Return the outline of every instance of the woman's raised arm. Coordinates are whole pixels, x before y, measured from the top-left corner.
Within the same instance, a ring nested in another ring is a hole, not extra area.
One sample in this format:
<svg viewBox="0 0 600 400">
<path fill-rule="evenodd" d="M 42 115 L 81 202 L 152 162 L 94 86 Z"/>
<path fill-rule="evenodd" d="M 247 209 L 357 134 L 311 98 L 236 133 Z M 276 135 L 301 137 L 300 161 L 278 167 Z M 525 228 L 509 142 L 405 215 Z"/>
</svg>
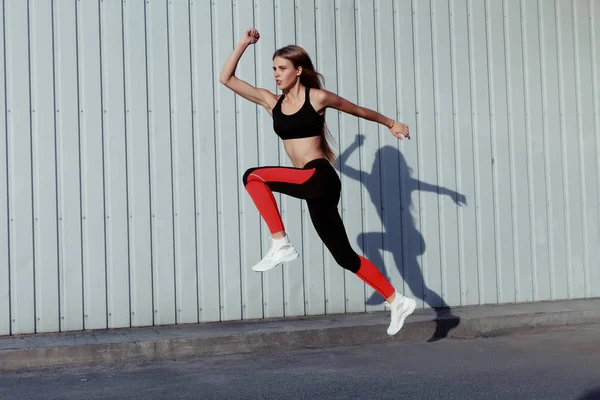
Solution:
<svg viewBox="0 0 600 400">
<path fill-rule="evenodd" d="M 255 43 L 259 40 L 260 36 L 257 30 L 253 29 L 247 29 L 239 42 L 227 60 L 220 74 L 219 81 L 237 94 L 248 100 L 264 107 L 265 109 L 270 110 L 272 103 L 276 101 L 276 96 L 268 90 L 255 87 L 235 76 L 235 71 L 242 55 L 248 46 Z"/>
</svg>

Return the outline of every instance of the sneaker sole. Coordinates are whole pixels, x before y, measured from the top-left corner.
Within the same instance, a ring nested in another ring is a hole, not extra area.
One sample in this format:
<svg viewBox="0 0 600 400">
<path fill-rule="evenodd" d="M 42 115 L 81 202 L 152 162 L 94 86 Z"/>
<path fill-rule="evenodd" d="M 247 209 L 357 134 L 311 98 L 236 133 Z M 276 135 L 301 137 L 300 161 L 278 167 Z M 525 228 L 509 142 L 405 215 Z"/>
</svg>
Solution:
<svg viewBox="0 0 600 400">
<path fill-rule="evenodd" d="M 416 307 L 416 301 L 413 299 L 407 299 L 410 300 L 410 305 L 408 310 L 403 314 L 401 318 L 397 328 L 391 332 L 388 329 L 388 335 L 392 336 L 399 332 L 403 326 L 405 319 L 415 311 Z"/>
<path fill-rule="evenodd" d="M 285 257 L 277 263 L 266 267 L 258 267 L 252 266 L 252 270 L 256 272 L 264 272 L 272 269 L 285 262 L 289 262 L 294 260 L 299 257 L 298 251 L 294 251 L 293 253 Z"/>
</svg>

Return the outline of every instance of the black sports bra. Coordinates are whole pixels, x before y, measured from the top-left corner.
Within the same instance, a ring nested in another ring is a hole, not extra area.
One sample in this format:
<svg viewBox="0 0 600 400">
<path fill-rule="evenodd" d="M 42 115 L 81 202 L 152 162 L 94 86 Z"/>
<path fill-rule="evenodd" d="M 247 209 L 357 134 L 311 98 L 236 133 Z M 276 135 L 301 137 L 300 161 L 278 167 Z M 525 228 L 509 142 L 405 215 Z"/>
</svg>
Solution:
<svg viewBox="0 0 600 400">
<path fill-rule="evenodd" d="M 312 106 L 310 102 L 309 92 L 310 88 L 306 87 L 305 94 L 305 100 L 303 106 L 295 113 L 291 115 L 284 114 L 281 110 L 281 104 L 285 96 L 281 96 L 272 111 L 273 121 L 273 127 L 277 135 L 283 140 L 292 139 L 312 137 L 321 135 L 324 123 L 324 117 L 318 113 Z"/>
</svg>

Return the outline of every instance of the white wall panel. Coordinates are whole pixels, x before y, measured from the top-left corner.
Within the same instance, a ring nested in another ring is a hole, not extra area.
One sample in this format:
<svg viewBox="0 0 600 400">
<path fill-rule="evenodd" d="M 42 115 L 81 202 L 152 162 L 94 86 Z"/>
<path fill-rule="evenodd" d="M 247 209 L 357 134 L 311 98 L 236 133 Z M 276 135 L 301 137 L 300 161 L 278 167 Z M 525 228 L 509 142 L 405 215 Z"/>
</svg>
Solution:
<svg viewBox="0 0 600 400">
<path fill-rule="evenodd" d="M 9 335 L 11 331 L 10 314 L 11 310 L 10 295 L 10 242 L 8 196 L 8 148 L 7 121 L 6 96 L 0 96 L 0 335 Z M 0 43 L 0 51 L 4 56 L 0 65 L 0 89 L 2 89 L 2 93 L 6 93 L 6 71 L 5 66 L 6 58 L 5 35 L 5 9 L 3 1 L 2 5 L 0 23 L 0 33 L 2 36 Z"/>
<path fill-rule="evenodd" d="M 600 192 L 600 85 L 600 4 L 596 1 L 590 1 L 589 4 L 590 22 L 591 20 L 590 39 L 593 74 L 592 85 L 594 110 L 593 108 L 594 122 L 593 129 L 596 146 L 595 157 L 598 175 L 597 174 L 598 190 Z M 587 264 L 589 279 L 588 288 L 589 292 L 588 296 L 595 297 L 600 296 L 600 286 L 592 283 L 600 281 L 600 267 L 596 260 L 600 258 L 592 256 L 600 250 L 594 243 L 598 243 L 598 240 L 593 241 L 594 237 L 599 237 L 592 234 L 586 238 L 595 249 L 595 253 L 590 253 L 590 257 Z M 600 195 L 599 193 L 597 214 L 599 226 L 596 229 L 596 235 L 600 235 Z M 593 180 L 586 180 L 586 187 L 593 185 Z M 593 153 L 588 150 L 587 154 L 592 158 L 594 157 Z M 592 223 L 593 217 L 593 213 L 588 220 Z M 587 138 L 593 135 L 590 133 L 586 133 Z M 591 203 L 590 208 L 595 208 Z M 585 4 L 583 7 L 585 11 Z"/>
<path fill-rule="evenodd" d="M 450 8 L 451 24 L 451 41 L 454 114 L 454 120 L 456 147 L 456 192 L 463 196 L 464 207 L 458 207 L 458 222 L 457 231 L 460 272 L 459 277 L 461 285 L 460 298 L 461 304 L 479 304 L 480 300 L 479 281 L 479 247 L 476 200 L 476 183 L 474 145 L 474 133 L 472 114 L 473 106 L 471 96 L 472 87 L 470 60 L 468 13 L 468 0 L 456 0 L 451 2 Z"/>
<path fill-rule="evenodd" d="M 469 1 L 469 11 L 470 51 L 472 88 L 471 99 L 473 106 L 473 148 L 475 159 L 476 192 L 474 201 L 477 213 L 478 225 L 478 249 L 480 302 L 484 304 L 497 302 L 499 287 L 497 268 L 495 212 L 496 204 L 494 194 L 494 185 L 490 99 L 490 91 L 488 39 L 486 4 L 480 1 Z"/>
<path fill-rule="evenodd" d="M 594 119 L 594 96 L 593 75 L 593 70 L 591 46 L 591 23 L 589 15 L 590 1 L 578 1 L 573 4 L 573 19 L 578 22 L 574 27 L 574 45 L 576 69 L 576 79 L 578 138 L 578 149 L 581 157 L 579 166 L 580 170 L 582 197 L 581 213 L 583 257 L 582 261 L 584 290 L 585 296 L 589 296 L 594 285 L 590 279 L 591 266 L 590 261 L 600 259 L 600 248 L 594 244 L 600 242 L 599 230 L 598 199 L 598 186 L 593 183 L 598 181 L 598 172 L 596 160 L 596 141 Z"/>
<path fill-rule="evenodd" d="M 80 122 L 82 205 L 82 213 L 84 304 L 84 325 L 86 329 L 101 329 L 107 327 L 106 282 L 106 233 L 107 219 L 111 216 L 106 213 L 105 160 L 105 130 L 103 114 L 108 106 L 102 96 L 102 74 L 100 6 L 91 2 L 85 2 L 77 4 L 77 35 L 78 51 Z"/>
<path fill-rule="evenodd" d="M 190 1 L 191 11 L 191 34 L 193 100 L 195 169 L 196 203 L 197 268 L 198 272 L 198 308 L 200 321 L 215 321 L 220 319 L 220 308 L 221 304 L 220 293 L 219 232 L 217 208 L 216 143 L 216 108 L 214 102 L 214 89 L 218 84 L 218 74 L 213 67 L 214 41 L 211 2 L 199 1 Z"/>
<path fill-rule="evenodd" d="M 505 20 L 504 27 L 506 35 L 506 54 L 508 109 L 508 126 L 507 133 L 510 138 L 510 161 L 511 200 L 513 207 L 512 217 L 514 252 L 515 301 L 530 301 L 534 299 L 533 291 L 531 225 L 532 221 L 530 205 L 532 204 L 531 193 L 532 182 L 528 162 L 528 151 L 529 139 L 526 133 L 526 121 L 524 59 L 524 33 L 521 25 L 522 17 L 522 12 L 519 1 L 513 0 L 505 3 Z"/>
<path fill-rule="evenodd" d="M 557 19 L 554 2 L 543 2 L 539 3 L 541 52 L 542 62 L 542 100 L 544 116 L 544 128 L 546 135 L 545 148 L 545 154 L 547 166 L 548 202 L 550 249 L 550 271 L 551 299 L 568 297 L 568 264 L 565 213 L 565 201 L 566 189 L 564 180 L 565 162 L 563 157 L 564 151 L 564 142 L 562 133 L 560 100 L 561 89 L 559 80 Z"/>
<path fill-rule="evenodd" d="M 239 78 L 277 94 L 271 67 L 274 49 L 293 43 L 304 47 L 325 79 L 325 87 L 351 101 L 409 124 L 412 139 L 399 141 L 383 126 L 329 109 L 326 115 L 343 187 L 339 207 L 353 249 L 372 260 L 399 291 L 417 298 L 420 307 L 487 304 L 600 296 L 600 256 L 600 6 L 594 0 L 422 0 L 161 0 L 31 1 L 3 0 L 1 9 L 0 120 L 0 335 L 383 310 L 381 297 L 355 275 L 338 266 L 314 230 L 304 201 L 276 194 L 286 228 L 302 257 L 262 275 L 249 269 L 267 252 L 268 230 L 240 181 L 247 168 L 275 165 L 292 166 L 265 110 L 239 97 L 218 82 L 220 70 L 246 28 L 257 27 L 261 40 L 244 53 L 236 72 Z"/>
<path fill-rule="evenodd" d="M 239 218 L 239 194 L 241 177 L 238 172 L 238 153 L 236 113 L 236 100 L 232 91 L 220 84 L 215 87 L 216 121 L 216 148 L 218 213 L 220 256 L 221 301 L 221 320 L 236 320 L 241 318 L 241 280 Z M 214 2 L 213 7 L 213 29 L 215 33 L 213 67 L 217 76 L 239 38 L 234 38 L 233 16 L 234 8 L 232 2 Z"/>
<path fill-rule="evenodd" d="M 73 2 L 61 1 L 54 3 L 54 43 L 55 97 L 56 101 L 55 118 L 57 142 L 58 220 L 59 248 L 60 326 L 61 330 L 80 330 L 84 328 L 84 292 L 83 246 L 84 240 L 83 234 L 87 232 L 87 220 L 82 211 L 82 184 L 83 166 L 82 159 L 85 129 L 83 104 L 80 100 L 78 84 L 81 80 L 78 55 L 78 37 L 77 10 Z M 103 244 L 102 240 L 95 245 Z"/>
<path fill-rule="evenodd" d="M 173 193 L 174 215 L 176 299 L 176 314 L 177 322 L 190 323 L 198 320 L 196 258 L 194 179 L 194 147 L 192 123 L 192 107 L 190 39 L 190 5 L 184 2 L 169 2 L 168 12 L 171 88 L 171 120 L 173 155 Z"/>
<path fill-rule="evenodd" d="M 101 2 L 100 15 L 102 74 L 102 87 L 104 140 L 106 217 L 106 252 L 108 327 L 113 328 L 130 326 L 130 298 L 129 293 L 130 281 L 129 276 L 127 186 L 126 150 L 125 101 L 124 85 L 123 28 L 122 2 L 118 0 L 106 0 Z"/>
<path fill-rule="evenodd" d="M 154 324 L 172 324 L 176 322 L 175 265 L 175 252 L 173 217 L 173 175 L 171 112 L 170 84 L 171 74 L 169 67 L 170 56 L 167 5 L 166 1 L 151 0 L 146 2 L 146 39 L 148 55 L 148 107 L 150 138 L 151 194 L 153 271 L 154 281 Z"/>
<path fill-rule="evenodd" d="M 448 302 L 452 304 L 460 303 L 460 268 L 458 238 L 457 230 L 458 224 L 458 210 L 456 206 L 461 200 L 463 194 L 456 192 L 457 183 L 456 176 L 456 138 L 453 120 L 454 106 L 452 95 L 453 91 L 450 25 L 451 19 L 449 2 L 441 0 L 432 1 L 432 24 L 434 71 L 434 90 L 436 134 L 437 184 L 436 193 L 438 198 L 440 247 L 441 287 L 438 293 L 430 292 L 428 304 L 435 307 L 446 306 Z"/>
<path fill-rule="evenodd" d="M 8 181 L 8 202 L 9 228 L 11 300 L 11 333 L 35 333 L 35 284 L 33 211 L 32 158 L 31 94 L 30 75 L 29 16 L 28 3 L 19 1 L 9 0 L 5 2 L 6 86 L 5 92 L 7 113 Z"/>
<path fill-rule="evenodd" d="M 52 3 L 39 2 L 30 2 L 29 11 L 30 15 L 31 97 L 33 193 L 34 197 L 34 245 L 35 265 L 45 265 L 37 270 L 35 276 L 35 286 L 36 332 L 54 332 L 59 330 L 59 287 L 58 278 L 57 195 L 56 164 L 56 139 L 54 125 L 54 99 L 53 38 Z"/>
<path fill-rule="evenodd" d="M 505 17 L 502 2 L 486 1 L 486 20 L 488 40 L 488 45 L 491 137 L 494 204 L 494 216 L 496 256 L 496 271 L 499 302 L 515 302 L 514 252 L 513 223 L 512 185 L 511 178 L 512 159 L 510 153 L 511 137 L 508 133 L 508 105 L 506 61 L 504 21 Z M 503 265 L 510 265 L 510 268 L 502 268 Z"/>
<path fill-rule="evenodd" d="M 562 157 L 565 164 L 563 170 L 564 190 L 569 194 L 565 196 L 565 221 L 566 225 L 567 265 L 568 298 L 573 297 L 573 291 L 584 293 L 583 242 L 583 224 L 581 211 L 582 201 L 581 179 L 580 175 L 579 132 L 577 112 L 575 61 L 574 52 L 573 17 L 571 1 L 556 1 L 557 18 L 559 73 L 559 80 L 561 120 L 561 130 L 563 146 L 563 152 Z"/>
<path fill-rule="evenodd" d="M 529 185 L 531 217 L 530 221 L 532 250 L 532 276 L 533 298 L 539 300 L 547 300 L 551 299 L 550 255 L 548 199 L 546 143 L 547 139 L 544 127 L 542 80 L 542 65 L 540 35 L 539 8 L 536 2 L 521 2 L 523 41 L 526 127 L 525 135 L 528 140 L 527 152 L 528 162 L 528 175 Z"/>
<path fill-rule="evenodd" d="M 150 196 L 149 142 L 147 74 L 147 58 L 145 28 L 145 1 L 126 1 L 123 5 L 123 27 L 125 88 L 127 169 L 129 224 L 129 267 L 131 314 L 131 323 L 135 326 L 153 325 L 153 289 Z"/>
</svg>

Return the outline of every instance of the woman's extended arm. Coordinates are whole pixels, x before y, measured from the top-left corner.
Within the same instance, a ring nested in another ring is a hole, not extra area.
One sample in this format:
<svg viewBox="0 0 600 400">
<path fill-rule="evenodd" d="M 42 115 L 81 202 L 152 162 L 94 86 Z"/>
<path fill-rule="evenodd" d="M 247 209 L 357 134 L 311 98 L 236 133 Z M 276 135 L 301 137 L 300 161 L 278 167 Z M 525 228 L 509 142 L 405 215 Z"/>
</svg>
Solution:
<svg viewBox="0 0 600 400">
<path fill-rule="evenodd" d="M 273 102 L 275 95 L 265 89 L 255 87 L 235 76 L 235 71 L 242 55 L 248 46 L 257 42 L 260 36 L 255 29 L 247 29 L 240 40 L 227 60 L 220 74 L 219 81 L 234 92 L 248 100 L 260 105 L 269 110 L 270 108 L 269 104 Z"/>
<path fill-rule="evenodd" d="M 404 137 L 410 139 L 409 130 L 407 125 L 387 117 L 373 110 L 364 107 L 358 106 L 343 98 L 331 92 L 324 90 L 317 90 L 317 101 L 322 108 L 330 107 L 349 114 L 385 125 L 391 132 L 395 136 L 400 139 Z"/>
</svg>

